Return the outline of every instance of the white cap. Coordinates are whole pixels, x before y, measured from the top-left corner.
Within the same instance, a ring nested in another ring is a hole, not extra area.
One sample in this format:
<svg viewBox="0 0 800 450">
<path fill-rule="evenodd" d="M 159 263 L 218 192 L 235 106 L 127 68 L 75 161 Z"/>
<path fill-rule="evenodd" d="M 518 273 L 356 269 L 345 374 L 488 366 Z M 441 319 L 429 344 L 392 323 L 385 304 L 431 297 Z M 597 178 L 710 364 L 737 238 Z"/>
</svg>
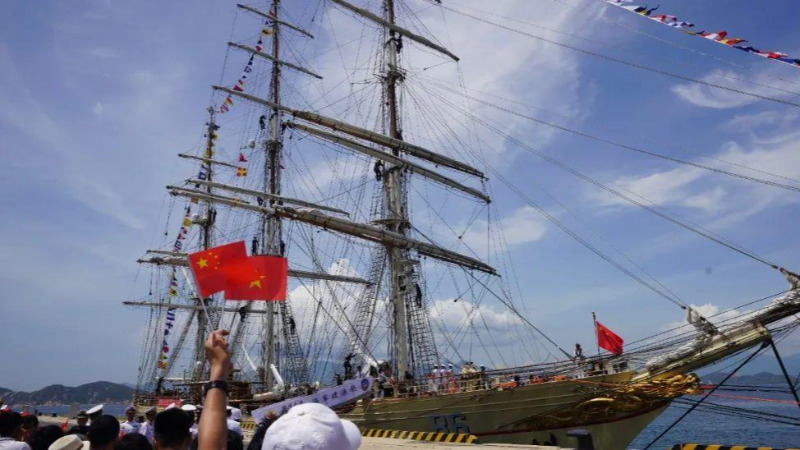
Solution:
<svg viewBox="0 0 800 450">
<path fill-rule="evenodd" d="M 87 409 L 87 414 L 90 415 L 102 412 L 103 408 L 104 408 L 104 404 L 101 404 L 97 405 L 88 410 Z"/>
<path fill-rule="evenodd" d="M 231 418 L 234 420 L 239 421 L 242 419 L 242 413 L 240 409 L 238 408 L 232 408 Z"/>
<path fill-rule="evenodd" d="M 279 418 L 268 428 L 263 440 L 261 450 L 355 450 L 361 445 L 361 438 L 357 428 L 352 422 L 339 419 L 335 412 L 326 406 L 316 403 L 308 403 L 295 406 Z"/>
<path fill-rule="evenodd" d="M 132 410 L 136 411 L 136 409 L 134 405 L 129 405 L 126 409 L 125 411 L 128 412 L 126 411 Z"/>
<path fill-rule="evenodd" d="M 193 412 L 197 410 L 197 407 L 194 405 L 190 404 L 186 404 L 181 407 L 182 411 Z"/>
<path fill-rule="evenodd" d="M 230 406 L 226 406 L 226 411 L 233 411 L 234 408 Z"/>
<path fill-rule="evenodd" d="M 48 450 L 81 450 L 83 447 L 83 442 L 77 435 L 71 434 L 73 435 L 67 435 L 60 438 L 53 442 L 48 448 Z"/>
<path fill-rule="evenodd" d="M 144 411 L 144 414 L 148 414 L 152 412 L 156 412 L 157 408 L 156 406 L 153 406 Z"/>
<path fill-rule="evenodd" d="M 173 403 L 170 404 L 164 409 L 167 410 L 174 408 L 177 408 L 177 404 L 173 402 Z"/>
</svg>

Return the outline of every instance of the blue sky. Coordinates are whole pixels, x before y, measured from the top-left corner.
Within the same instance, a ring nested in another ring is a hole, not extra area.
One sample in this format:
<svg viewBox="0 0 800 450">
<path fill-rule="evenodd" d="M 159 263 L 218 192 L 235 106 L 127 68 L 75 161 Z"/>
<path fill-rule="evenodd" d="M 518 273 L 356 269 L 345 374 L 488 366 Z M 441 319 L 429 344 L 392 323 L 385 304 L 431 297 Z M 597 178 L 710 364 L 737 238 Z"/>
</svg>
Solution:
<svg viewBox="0 0 800 450">
<path fill-rule="evenodd" d="M 133 262 L 147 249 L 161 242 L 169 199 L 162 186 L 187 177 L 191 167 L 177 163 L 176 153 L 198 145 L 212 84 L 218 82 L 232 28 L 257 30 L 257 22 L 236 13 L 235 2 L 125 2 L 102 0 L 25 2 L 10 0 L 0 21 L 0 201 L 0 303 L 4 340 L 0 350 L 0 387 L 29 390 L 53 383 L 76 384 L 99 380 L 134 381 L 146 314 L 123 308 L 120 302 L 146 291 L 149 274 Z M 688 82 L 622 66 L 503 31 L 446 11 L 442 12 L 421 0 L 403 1 L 462 61 L 458 67 L 468 88 L 494 95 L 492 102 L 575 129 L 682 158 L 708 162 L 700 156 L 725 159 L 800 180 L 799 109 L 698 86 Z M 723 310 L 784 289 L 787 285 L 777 273 L 636 208 L 624 205 L 498 136 L 481 131 L 486 159 L 508 180 L 583 235 L 610 252 L 606 238 L 690 303 Z M 476 116 L 502 124 L 507 133 L 601 181 L 621 185 L 791 269 L 799 270 L 797 227 L 799 194 L 702 172 L 563 133 L 475 105 Z M 592 343 L 591 312 L 631 341 L 682 320 L 681 311 L 629 280 L 550 224 L 500 183 L 493 183 L 494 206 L 506 229 L 509 259 L 514 266 L 528 317 L 565 347 Z M 800 70 L 691 37 L 594 0 L 498 1 L 487 18 L 576 46 L 691 77 L 797 102 L 799 96 L 766 88 L 764 84 L 800 93 Z M 659 12 L 677 15 L 709 31 L 726 30 L 758 47 L 800 55 L 800 32 L 793 22 L 799 7 L 792 0 L 771 1 L 756 9 L 746 1 L 664 2 Z M 338 11 L 314 24 L 318 44 L 328 49 L 358 22 Z M 453 65 L 409 77 L 408 84 L 436 90 L 429 79 L 453 80 Z M 289 16 L 307 19 L 317 0 L 285 2 Z M 328 52 L 308 60 L 327 75 L 342 69 Z M 409 44 L 409 63 L 421 68 L 428 59 Z M 230 61 L 222 80 L 232 84 L 241 61 Z M 459 9 L 485 8 L 485 2 L 444 2 Z M 787 353 L 800 353 L 800 340 L 790 339 L 781 344 Z M 464 220 L 464 211 L 446 211 L 453 221 Z M 754 80 L 762 86 L 747 84 L 732 78 Z M 578 221 L 554 199 L 570 207 Z"/>
</svg>

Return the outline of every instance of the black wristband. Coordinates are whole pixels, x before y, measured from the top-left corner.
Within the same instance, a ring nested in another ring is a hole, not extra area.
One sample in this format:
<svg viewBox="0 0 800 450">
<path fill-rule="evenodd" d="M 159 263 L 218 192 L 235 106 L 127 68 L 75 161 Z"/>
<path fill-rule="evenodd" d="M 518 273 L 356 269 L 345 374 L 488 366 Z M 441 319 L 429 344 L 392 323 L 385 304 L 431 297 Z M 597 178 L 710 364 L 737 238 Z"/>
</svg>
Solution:
<svg viewBox="0 0 800 450">
<path fill-rule="evenodd" d="M 227 395 L 229 391 L 227 382 L 222 380 L 214 380 L 206 382 L 203 386 L 203 397 L 205 397 L 209 390 L 216 388 L 222 389 L 225 393 Z"/>
</svg>

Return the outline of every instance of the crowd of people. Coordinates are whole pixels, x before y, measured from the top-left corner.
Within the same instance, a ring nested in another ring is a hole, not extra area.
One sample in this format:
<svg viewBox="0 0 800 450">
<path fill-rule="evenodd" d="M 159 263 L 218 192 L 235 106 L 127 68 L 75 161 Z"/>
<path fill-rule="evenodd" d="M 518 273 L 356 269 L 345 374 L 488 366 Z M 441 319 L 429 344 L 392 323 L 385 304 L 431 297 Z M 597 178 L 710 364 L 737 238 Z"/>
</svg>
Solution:
<svg viewBox="0 0 800 450">
<path fill-rule="evenodd" d="M 37 416 L 16 412 L 7 406 L 0 409 L 0 450 L 245 450 L 244 438 L 241 426 L 241 411 L 227 404 L 227 382 L 232 369 L 226 331 L 218 330 L 211 333 L 205 345 L 206 353 L 210 368 L 210 380 L 204 387 L 204 400 L 202 405 L 171 405 L 159 412 L 153 407 L 145 411 L 146 420 L 142 423 L 136 420 L 136 410 L 132 405 L 125 411 L 126 419 L 121 422 L 115 417 L 103 413 L 103 404 L 86 411 L 80 411 L 76 417 L 77 424 L 68 429 L 57 424 L 40 426 Z M 295 406 L 279 418 L 266 418 L 259 425 L 246 450 L 284 450 L 301 449 L 356 450 L 361 444 L 361 434 L 354 423 L 339 418 L 334 411 L 321 404 L 309 403 Z"/>
</svg>

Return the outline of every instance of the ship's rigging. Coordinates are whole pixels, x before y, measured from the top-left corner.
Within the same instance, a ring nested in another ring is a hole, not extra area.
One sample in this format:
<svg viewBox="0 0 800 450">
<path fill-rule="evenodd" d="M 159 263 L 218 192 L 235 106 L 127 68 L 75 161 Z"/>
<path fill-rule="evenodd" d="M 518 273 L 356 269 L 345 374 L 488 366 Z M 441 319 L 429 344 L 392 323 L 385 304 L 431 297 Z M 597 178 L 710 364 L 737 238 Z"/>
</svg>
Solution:
<svg viewBox="0 0 800 450">
<path fill-rule="evenodd" d="M 290 32 L 306 42 L 319 35 L 284 17 L 280 0 L 272 0 L 268 10 L 238 4 L 246 14 L 262 20 L 270 51 L 252 42 L 228 42 L 230 54 L 243 53 L 249 57 L 247 83 L 214 85 L 216 106 L 236 103 L 230 112 L 212 108 L 204 131 L 206 142 L 199 154 L 181 153 L 180 158 L 201 164 L 200 175 L 168 187 L 169 193 L 197 211 L 189 243 L 199 249 L 241 238 L 251 243 L 253 253 L 290 256 L 290 276 L 300 284 L 301 307 L 293 297 L 286 302 L 227 304 L 216 298 L 201 299 L 192 294 L 192 281 L 185 270 L 188 246 L 179 251 L 152 250 L 139 260 L 162 272 L 181 275 L 182 301 L 164 296 L 157 288 L 151 298 L 127 303 L 152 308 L 149 329 L 157 332 L 147 337 L 138 386 L 144 392 L 165 379 L 201 380 L 204 374 L 203 339 L 209 326 L 230 328 L 240 376 L 269 391 L 276 383 L 272 366 L 292 385 L 310 383 L 338 371 L 343 356 L 352 353 L 366 365 L 388 360 L 396 376 L 424 377 L 440 361 L 471 360 L 474 338 L 493 366 L 543 368 L 529 362 L 547 359 L 538 352 L 565 351 L 529 321 L 514 299 L 513 282 L 494 276 L 514 271 L 503 250 L 504 242 L 486 179 L 492 177 L 590 251 L 659 296 L 686 310 L 690 305 L 621 251 L 624 262 L 597 247 L 537 202 L 480 153 L 487 145 L 476 130 L 488 131 L 597 188 L 691 232 L 784 273 L 792 282 L 794 275 L 775 262 L 621 188 L 610 185 L 504 131 L 503 126 L 474 112 L 472 104 L 644 155 L 795 193 L 800 191 L 798 180 L 739 165 L 726 169 L 669 156 L 549 122 L 467 92 L 464 86 L 449 86 L 403 66 L 408 43 L 436 53 L 447 65 L 459 58 L 420 31 L 398 25 L 396 1 L 382 1 L 382 16 L 342 0 L 321 1 L 326 15 L 334 8 L 365 24 L 361 34 L 372 33 L 378 43 L 358 71 L 376 74 L 358 89 L 354 70 L 348 72 L 349 91 L 334 100 L 323 90 L 317 105 L 305 99 L 300 85 L 322 79 L 321 71 L 299 51 L 306 43 L 282 49 Z M 520 340 L 533 343 L 507 362 L 481 307 L 493 297 L 512 313 L 508 325 Z M 643 364 L 663 351 L 690 343 L 703 333 L 685 329 L 666 340 L 643 341 L 626 353 L 632 362 Z M 165 368 L 152 364 L 165 309 L 185 313 Z M 412 207 L 422 204 L 453 233 L 455 245 L 447 245 L 412 216 Z M 444 292 L 463 307 L 463 317 L 455 329 L 444 323 L 440 305 L 433 301 L 433 293 Z M 437 209 L 453 199 L 474 208 L 467 225 L 452 227 Z M 796 103 L 658 70 L 662 74 L 793 107 Z M 240 133 L 225 142 L 243 152 L 238 164 L 214 151 L 218 135 L 230 129 Z M 462 238 L 485 213 L 486 249 Z M 539 37 L 443 4 L 442 9 L 530 37 Z M 469 122 L 469 142 L 462 139 L 446 119 Z M 315 172 L 327 164 L 334 169 L 330 177 L 338 186 L 324 186 Z M 432 102 L 449 109 L 449 115 L 435 116 L 419 105 Z M 295 180 L 284 176 L 287 167 L 298 167 L 309 175 Z M 652 72 L 649 68 L 594 53 L 603 59 Z M 444 196 L 428 195 L 426 183 L 444 190 Z M 546 366 L 551 371 L 570 369 L 568 361 Z M 420 124 L 410 120 L 409 107 L 415 107 Z M 409 79 L 427 81 L 409 89 Z M 427 275 L 435 267 L 442 273 L 434 278 Z M 224 182 L 224 176 L 236 172 L 232 182 Z M 727 321 L 715 321 L 716 328 L 731 324 Z M 780 331 L 789 333 L 795 324 Z M 182 351 L 191 342 L 191 352 Z"/>
</svg>

